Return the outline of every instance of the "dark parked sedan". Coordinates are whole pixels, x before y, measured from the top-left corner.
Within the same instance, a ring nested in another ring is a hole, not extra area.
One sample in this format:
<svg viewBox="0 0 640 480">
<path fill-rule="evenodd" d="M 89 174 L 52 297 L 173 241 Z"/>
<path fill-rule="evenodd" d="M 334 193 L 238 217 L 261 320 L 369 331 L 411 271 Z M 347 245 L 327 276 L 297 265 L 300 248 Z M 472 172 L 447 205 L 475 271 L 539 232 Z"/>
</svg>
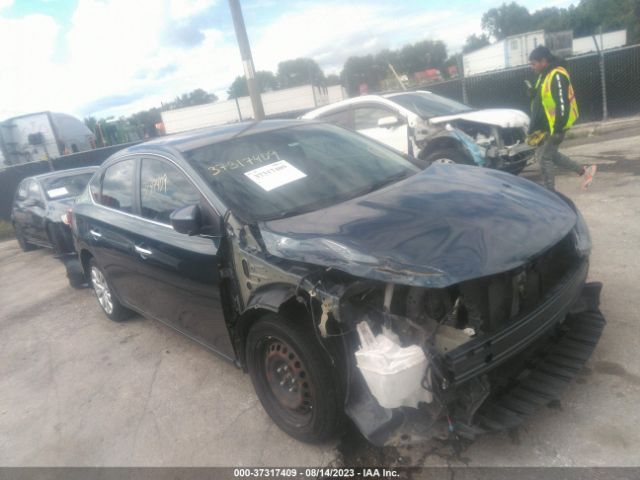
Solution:
<svg viewBox="0 0 640 480">
<path fill-rule="evenodd" d="M 298 439 L 315 442 L 334 435 L 347 414 L 367 438 L 378 444 L 413 442 L 435 437 L 472 436 L 490 430 L 512 428 L 538 407 L 553 401 L 590 356 L 605 322 L 598 309 L 600 284 L 586 284 L 590 246 L 588 229 L 571 201 L 523 179 L 502 172 L 457 165 L 434 165 L 422 171 L 397 153 L 358 134 L 331 125 L 296 121 L 275 121 L 219 127 L 167 137 L 128 148 L 106 160 L 74 207 L 72 224 L 79 260 L 107 317 L 120 321 L 134 311 L 164 322 L 247 370 L 263 406 L 278 426 Z"/>
<path fill-rule="evenodd" d="M 22 250 L 27 251 L 38 246 L 54 249 L 57 254 L 73 252 L 73 243 L 70 229 L 66 223 L 66 213 L 75 200 L 76 196 L 84 190 L 97 167 L 79 168 L 52 172 L 26 178 L 19 184 L 14 197 L 11 218 L 16 237 Z"/>
</svg>

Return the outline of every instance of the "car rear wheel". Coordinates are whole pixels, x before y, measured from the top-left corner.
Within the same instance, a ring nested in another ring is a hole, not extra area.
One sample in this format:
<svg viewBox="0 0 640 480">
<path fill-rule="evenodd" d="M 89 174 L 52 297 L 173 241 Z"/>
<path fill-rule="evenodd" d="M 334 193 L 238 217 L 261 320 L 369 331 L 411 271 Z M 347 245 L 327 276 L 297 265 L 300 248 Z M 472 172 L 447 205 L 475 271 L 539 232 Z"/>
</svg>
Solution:
<svg viewBox="0 0 640 480">
<path fill-rule="evenodd" d="M 22 251 L 26 252 L 31 251 L 37 248 L 36 246 L 28 242 L 25 237 L 22 231 L 14 224 L 14 228 L 15 236 L 19 245 L 22 250 Z"/>
<path fill-rule="evenodd" d="M 335 435 L 343 418 L 341 389 L 326 354 L 309 328 L 274 314 L 269 314 L 255 324 L 248 334 L 246 347 L 247 357 L 247 366 L 256 392 L 263 406 L 274 422 L 284 431 L 296 439 L 306 442 L 318 442 L 326 440 Z"/>
<path fill-rule="evenodd" d="M 455 148 L 450 147 L 448 148 L 443 148 L 430 153 L 424 158 L 429 166 L 434 163 L 439 164 L 461 164 L 472 165 L 474 164 L 470 158 L 463 152 Z"/>
<path fill-rule="evenodd" d="M 97 264 L 94 258 L 90 260 L 90 281 L 96 295 L 99 303 L 105 314 L 112 320 L 117 321 L 121 321 L 130 317 L 132 312 L 123 306 L 116 297 L 111 286 L 104 273 Z"/>
</svg>

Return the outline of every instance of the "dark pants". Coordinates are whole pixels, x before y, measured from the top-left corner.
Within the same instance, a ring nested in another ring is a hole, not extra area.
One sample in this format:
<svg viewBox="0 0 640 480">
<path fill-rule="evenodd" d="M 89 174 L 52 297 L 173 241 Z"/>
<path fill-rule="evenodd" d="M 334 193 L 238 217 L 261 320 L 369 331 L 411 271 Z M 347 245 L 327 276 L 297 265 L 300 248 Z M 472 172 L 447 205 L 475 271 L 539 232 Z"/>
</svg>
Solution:
<svg viewBox="0 0 640 480">
<path fill-rule="evenodd" d="M 554 169 L 556 165 L 559 167 L 573 171 L 580 175 L 584 172 L 584 167 L 558 151 L 560 145 L 564 138 L 564 133 L 553 136 L 547 136 L 535 151 L 535 157 L 540 167 L 544 186 L 551 190 L 555 190 L 555 174 Z"/>
</svg>

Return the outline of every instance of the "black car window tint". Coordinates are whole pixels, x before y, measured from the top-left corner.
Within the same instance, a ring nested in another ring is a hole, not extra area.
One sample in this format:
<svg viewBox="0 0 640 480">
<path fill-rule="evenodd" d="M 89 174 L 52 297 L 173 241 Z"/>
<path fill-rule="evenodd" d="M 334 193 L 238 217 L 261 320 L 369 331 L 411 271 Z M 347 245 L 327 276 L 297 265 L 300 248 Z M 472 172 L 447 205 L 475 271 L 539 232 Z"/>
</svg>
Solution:
<svg viewBox="0 0 640 480">
<path fill-rule="evenodd" d="M 355 109 L 355 129 L 358 130 L 373 128 L 377 128 L 379 119 L 395 115 L 391 110 L 377 107 L 362 107 Z"/>
<path fill-rule="evenodd" d="M 141 173 L 141 211 L 142 217 L 170 225 L 170 214 L 175 210 L 181 207 L 199 202 L 200 194 L 183 173 L 170 163 L 162 160 L 143 158 Z"/>
<path fill-rule="evenodd" d="M 132 195 L 134 172 L 134 160 L 125 160 L 117 163 L 107 168 L 104 173 L 99 204 L 128 213 L 132 212 L 133 199 Z"/>
<path fill-rule="evenodd" d="M 349 121 L 349 110 L 343 110 L 337 112 L 329 113 L 321 116 L 318 118 L 326 122 L 340 126 L 344 128 L 351 128 L 351 125 Z"/>
</svg>

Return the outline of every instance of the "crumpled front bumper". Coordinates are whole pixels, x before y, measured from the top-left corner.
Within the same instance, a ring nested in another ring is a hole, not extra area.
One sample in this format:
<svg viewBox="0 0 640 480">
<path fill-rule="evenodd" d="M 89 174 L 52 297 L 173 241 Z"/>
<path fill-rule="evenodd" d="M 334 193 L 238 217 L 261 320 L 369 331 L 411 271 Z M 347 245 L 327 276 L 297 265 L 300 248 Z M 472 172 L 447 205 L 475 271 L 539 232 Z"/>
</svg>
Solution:
<svg viewBox="0 0 640 480">
<path fill-rule="evenodd" d="M 511 361 L 531 353 L 535 349 L 543 354 L 537 356 L 535 363 L 530 363 L 517 376 L 517 380 L 509 389 L 498 392 L 485 392 L 471 418 L 450 412 L 446 406 L 415 409 L 405 407 L 394 409 L 385 409 L 378 404 L 369 391 L 357 368 L 351 369 L 348 394 L 345 410 L 367 440 L 377 445 L 396 445 L 416 443 L 436 438 L 447 438 L 453 433 L 467 438 L 490 431 L 514 428 L 540 407 L 559 399 L 564 390 L 583 367 L 595 348 L 605 324 L 605 320 L 599 309 L 600 283 L 583 284 L 582 270 L 577 270 L 572 277 L 577 283 L 562 284 L 563 291 L 552 297 L 566 299 L 563 305 L 552 302 L 541 306 L 550 309 L 545 322 L 535 322 L 538 328 L 529 327 L 520 331 L 520 341 L 526 332 L 527 343 L 519 343 L 522 348 L 512 350 L 502 361 Z M 482 383 L 487 386 L 486 376 L 489 369 L 471 369 L 472 374 L 456 379 L 462 384 L 483 379 Z M 455 378 L 449 388 L 448 395 L 456 394 L 456 383 Z M 570 303 L 566 303 L 567 298 L 573 299 Z M 540 339 L 545 342 L 541 348 Z M 534 320 L 541 317 L 533 316 Z"/>
<path fill-rule="evenodd" d="M 523 143 L 520 143 L 499 149 L 489 149 L 487 152 L 487 156 L 491 158 L 492 167 L 512 173 L 518 173 L 533 159 L 536 148 Z"/>
</svg>

